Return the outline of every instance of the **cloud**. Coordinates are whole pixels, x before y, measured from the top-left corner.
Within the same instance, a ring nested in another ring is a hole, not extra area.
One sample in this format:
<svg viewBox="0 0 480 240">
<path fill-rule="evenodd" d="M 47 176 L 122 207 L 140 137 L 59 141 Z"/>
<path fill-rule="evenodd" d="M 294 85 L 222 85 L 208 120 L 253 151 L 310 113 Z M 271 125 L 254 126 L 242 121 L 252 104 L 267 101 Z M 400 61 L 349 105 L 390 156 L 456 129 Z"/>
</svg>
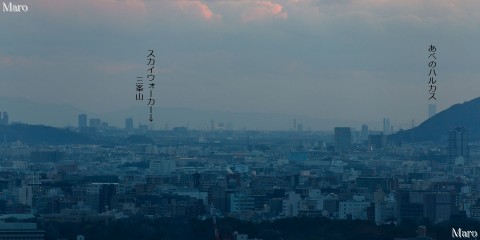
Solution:
<svg viewBox="0 0 480 240">
<path fill-rule="evenodd" d="M 183 0 L 179 0 L 178 2 L 177 0 L 177 5 L 181 10 L 189 15 L 196 16 L 197 16 L 205 20 L 220 19 L 221 19 L 221 15 L 217 14 L 214 14 L 207 4 L 200 1 Z"/>
<path fill-rule="evenodd" d="M 9 57 L 2 57 L 0 60 L 1 64 L 4 65 L 10 66 L 13 65 L 13 59 Z"/>
<path fill-rule="evenodd" d="M 424 89 L 426 46 L 431 43 L 438 44 L 443 82 L 438 88 L 450 93 L 440 100 L 450 103 L 455 95 L 467 98 L 476 96 L 474 90 L 479 67 L 475 60 L 480 51 L 475 42 L 480 36 L 480 3 L 476 0 L 218 0 L 47 0 L 36 1 L 25 0 L 30 10 L 28 14 L 16 15 L 0 14 L 0 26 L 3 30 L 0 42 L 0 67 L 2 71 L 2 82 L 10 84 L 0 90 L 0 95 L 13 95 L 12 89 L 27 89 L 15 93 L 23 97 L 41 101 L 61 93 L 57 100 L 88 108 L 93 107 L 106 112 L 112 106 L 129 106 L 137 103 L 128 96 L 133 92 L 131 80 L 143 71 L 144 49 L 158 49 L 158 80 L 165 84 L 158 92 L 167 106 L 182 106 L 239 110 L 252 108 L 256 111 L 302 111 L 306 114 L 314 114 L 307 103 L 297 107 L 298 97 L 306 102 L 330 102 L 342 93 L 353 96 L 327 111 L 333 118 L 337 109 L 355 110 L 355 106 L 376 106 L 380 98 L 383 103 L 381 108 L 365 111 L 365 118 L 370 114 L 386 114 L 397 101 L 405 101 L 405 106 L 419 106 L 426 96 Z M 398 83 L 400 90 L 391 95 L 364 99 Z M 403 98 L 399 95 L 415 88 L 420 92 L 413 97 Z M 471 84 L 456 90 L 458 78 Z M 414 117 L 409 112 L 399 111 L 398 118 Z M 101 101 L 105 105 L 97 106 L 94 101 Z M 355 86 L 343 90 L 350 82 Z M 279 98 L 282 104 L 275 104 L 275 98 Z M 418 109 L 416 119 L 424 112 Z M 235 98 L 225 97 L 232 92 Z"/>
<path fill-rule="evenodd" d="M 248 8 L 242 15 L 242 21 L 247 22 L 260 21 L 274 18 L 287 19 L 289 14 L 285 11 L 283 11 L 283 6 L 277 3 L 272 2 L 268 1 L 256 1 L 253 6 Z"/>
<path fill-rule="evenodd" d="M 334 19 L 345 17 L 349 20 L 348 16 L 352 16 L 351 12 L 362 12 L 369 13 L 364 16 L 372 16 L 380 23 L 385 23 L 393 19 L 404 21 L 408 24 L 417 24 L 421 22 L 423 24 L 442 24 L 447 23 L 451 24 L 460 23 L 464 24 L 466 23 L 470 24 L 473 22 L 479 23 L 480 9 L 480 5 L 477 1 L 467 0 L 463 1 L 443 0 L 405 0 L 401 1 L 393 0 L 343 0 L 339 1 L 329 0 L 301 0 L 306 2 L 311 6 L 317 7 L 320 12 Z"/>
<path fill-rule="evenodd" d="M 12 56 L 2 56 L 4 57 L 0 57 L 0 67 L 9 67 L 22 66 L 33 65 L 33 64 L 32 60 L 24 57 Z"/>
</svg>

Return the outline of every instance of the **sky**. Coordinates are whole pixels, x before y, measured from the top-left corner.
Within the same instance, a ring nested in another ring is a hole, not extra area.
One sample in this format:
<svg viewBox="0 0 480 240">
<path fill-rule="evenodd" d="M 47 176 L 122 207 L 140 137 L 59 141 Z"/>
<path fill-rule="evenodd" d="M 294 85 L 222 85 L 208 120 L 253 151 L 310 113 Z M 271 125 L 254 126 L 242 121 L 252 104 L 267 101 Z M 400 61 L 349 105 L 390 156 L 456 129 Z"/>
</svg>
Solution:
<svg viewBox="0 0 480 240">
<path fill-rule="evenodd" d="M 438 111 L 479 96 L 480 57 L 480 1 L 474 0 L 205 0 L 11 0 L 12 4 L 26 4 L 29 12 L 15 13 L 0 12 L 0 97 L 22 98 L 41 103 L 58 103 L 70 105 L 93 112 L 108 112 L 146 104 L 135 100 L 135 77 L 146 75 L 147 50 L 154 49 L 156 57 L 155 107 L 174 107 L 204 110 L 295 114 L 319 118 L 364 121 L 380 121 L 384 117 L 390 118 L 393 125 L 407 127 L 413 118 L 418 124 L 426 119 L 430 95 L 428 83 L 428 46 L 436 46 L 437 79 L 436 102 Z"/>
</svg>

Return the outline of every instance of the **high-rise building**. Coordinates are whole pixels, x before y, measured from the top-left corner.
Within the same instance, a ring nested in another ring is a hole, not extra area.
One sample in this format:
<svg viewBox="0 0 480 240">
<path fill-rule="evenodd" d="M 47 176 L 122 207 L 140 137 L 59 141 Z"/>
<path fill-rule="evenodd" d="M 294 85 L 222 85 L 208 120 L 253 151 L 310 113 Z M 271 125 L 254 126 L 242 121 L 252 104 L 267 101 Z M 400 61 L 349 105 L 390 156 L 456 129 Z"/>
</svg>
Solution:
<svg viewBox="0 0 480 240">
<path fill-rule="evenodd" d="M 457 127 L 449 131 L 448 138 L 448 147 L 447 151 L 448 157 L 448 163 L 453 165 L 458 157 L 463 157 L 464 164 L 469 162 L 469 154 L 468 137 L 468 133 L 465 128 L 461 127 Z"/>
<path fill-rule="evenodd" d="M 78 127 L 79 129 L 86 128 L 87 126 L 87 115 L 85 114 L 82 114 L 78 115 Z"/>
<path fill-rule="evenodd" d="M 8 118 L 8 114 L 7 112 L 3 112 L 3 116 L 2 117 L 0 112 L 0 125 L 8 125 L 9 121 Z"/>
<path fill-rule="evenodd" d="M 389 118 L 384 118 L 383 121 L 383 132 L 386 136 L 387 135 L 391 134 L 391 129 L 390 122 Z"/>
<path fill-rule="evenodd" d="M 436 104 L 429 104 L 428 107 L 428 118 L 429 118 L 433 117 L 436 113 Z"/>
<path fill-rule="evenodd" d="M 8 125 L 9 124 L 9 120 L 8 113 L 7 112 L 3 112 L 3 118 L 2 118 L 4 125 Z"/>
<path fill-rule="evenodd" d="M 448 220 L 452 214 L 456 213 L 455 208 L 456 196 L 448 192 L 437 192 L 435 193 L 424 193 L 423 198 L 424 213 L 424 217 L 428 218 L 431 222 L 435 222 L 435 223 Z"/>
<path fill-rule="evenodd" d="M 364 124 L 363 124 L 361 128 L 361 139 L 364 140 L 368 139 L 369 132 L 368 125 Z"/>
<path fill-rule="evenodd" d="M 101 120 L 97 118 L 93 119 L 90 119 L 89 122 L 89 127 L 95 128 L 99 128 L 101 124 Z"/>
<path fill-rule="evenodd" d="M 335 127 L 334 130 L 334 135 L 335 151 L 338 152 L 349 152 L 351 149 L 352 136 L 351 135 L 351 129 L 348 127 Z"/>
<path fill-rule="evenodd" d="M 99 183 L 95 182 L 87 185 L 85 191 L 86 189 L 86 198 L 85 203 L 89 206 L 94 210 L 100 213 L 109 211 L 117 208 L 118 200 L 117 196 L 118 190 L 118 183 Z"/>
<path fill-rule="evenodd" d="M 125 121 L 125 129 L 129 131 L 132 130 L 133 130 L 133 118 L 126 118 Z"/>
<path fill-rule="evenodd" d="M 378 134 L 372 134 L 368 136 L 368 145 L 370 150 L 379 150 L 385 147 L 387 142 L 387 137 L 382 133 Z"/>
</svg>

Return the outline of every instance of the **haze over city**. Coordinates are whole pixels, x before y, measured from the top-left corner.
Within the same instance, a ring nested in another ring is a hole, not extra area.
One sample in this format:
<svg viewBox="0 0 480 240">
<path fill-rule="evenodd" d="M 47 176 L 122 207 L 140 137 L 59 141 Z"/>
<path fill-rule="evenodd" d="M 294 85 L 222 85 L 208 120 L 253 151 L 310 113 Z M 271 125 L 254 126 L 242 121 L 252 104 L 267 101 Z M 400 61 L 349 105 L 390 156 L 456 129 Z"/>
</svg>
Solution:
<svg viewBox="0 0 480 240">
<path fill-rule="evenodd" d="M 31 101 L 41 104 L 62 104 L 74 106 L 80 111 L 98 113 L 113 112 L 136 106 L 145 106 L 144 102 L 135 101 L 135 78 L 145 72 L 147 48 L 156 50 L 157 83 L 155 108 L 184 108 L 201 111 L 272 113 L 306 116 L 311 118 L 380 123 L 383 117 L 389 117 L 396 127 L 409 128 L 412 118 L 419 124 L 427 118 L 428 92 L 428 46 L 432 44 L 437 47 L 437 112 L 451 105 L 478 97 L 478 56 L 480 52 L 477 42 L 480 36 L 480 4 L 476 1 L 426 0 L 395 1 L 391 0 L 327 0 L 227 1 L 195 1 L 89 0 L 81 1 L 61 0 L 19 1 L 13 3 L 28 4 L 29 12 L 19 14 L 0 14 L 0 70 L 2 74 L 0 96 Z M 163 125 L 162 117 L 157 110 L 158 125 Z M 148 116 L 130 116 L 140 119 Z"/>
</svg>

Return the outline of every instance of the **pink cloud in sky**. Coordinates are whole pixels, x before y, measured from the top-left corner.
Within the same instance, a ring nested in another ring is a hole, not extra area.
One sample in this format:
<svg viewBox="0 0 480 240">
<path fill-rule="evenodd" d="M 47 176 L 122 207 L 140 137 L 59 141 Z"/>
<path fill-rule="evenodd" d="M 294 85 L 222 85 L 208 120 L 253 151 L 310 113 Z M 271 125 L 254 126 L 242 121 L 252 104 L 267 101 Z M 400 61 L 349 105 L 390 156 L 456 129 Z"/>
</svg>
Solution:
<svg viewBox="0 0 480 240">
<path fill-rule="evenodd" d="M 2 56 L 4 57 L 0 57 L 0 66 L 9 66 L 7 67 L 16 66 L 23 66 L 32 65 L 33 63 L 31 59 L 25 57 L 11 56 Z"/>
<path fill-rule="evenodd" d="M 176 5 L 186 13 L 190 15 L 197 16 L 205 20 L 219 19 L 222 17 L 218 14 L 214 14 L 207 4 L 200 1 L 192 0 L 179 0 Z"/>
<path fill-rule="evenodd" d="M 5 65 L 9 66 L 13 64 L 13 59 L 9 57 L 3 57 L 0 59 L 0 63 L 3 65 Z"/>
<path fill-rule="evenodd" d="M 242 21 L 246 22 L 259 21 L 274 18 L 288 19 L 288 13 L 284 11 L 283 10 L 283 6 L 277 3 L 272 2 L 268 1 L 256 1 L 253 7 L 248 8 L 242 15 Z"/>
</svg>

